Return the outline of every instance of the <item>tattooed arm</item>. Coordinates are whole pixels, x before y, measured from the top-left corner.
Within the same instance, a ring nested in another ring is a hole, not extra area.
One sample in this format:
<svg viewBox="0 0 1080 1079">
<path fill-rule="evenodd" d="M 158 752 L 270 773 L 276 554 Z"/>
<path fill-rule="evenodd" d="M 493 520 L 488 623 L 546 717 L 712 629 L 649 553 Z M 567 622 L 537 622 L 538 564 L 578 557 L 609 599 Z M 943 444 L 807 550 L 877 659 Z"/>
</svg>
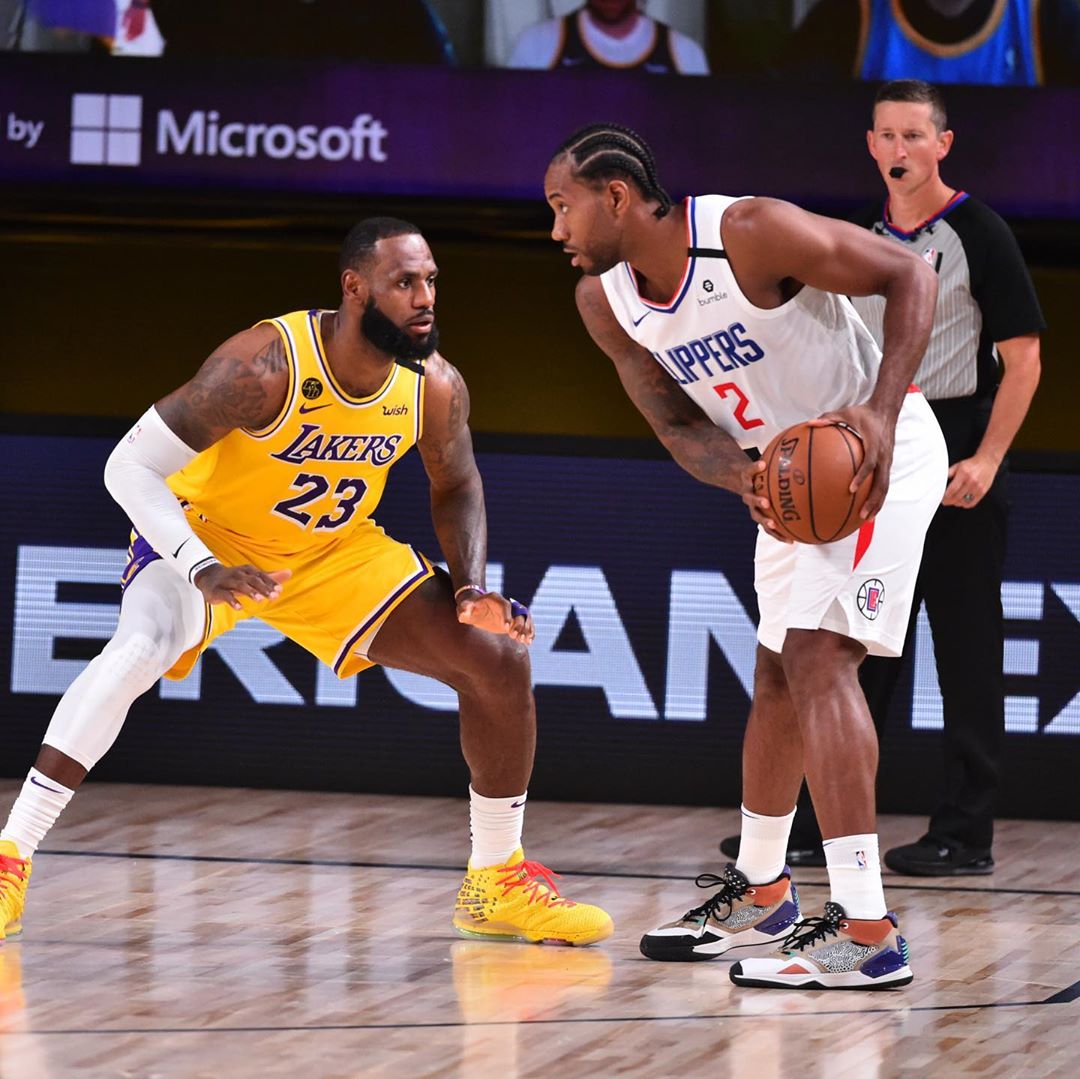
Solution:
<svg viewBox="0 0 1080 1079">
<path fill-rule="evenodd" d="M 534 631 L 528 614 L 511 615 L 510 602 L 497 593 L 484 592 L 487 549 L 486 511 L 482 483 L 474 458 L 469 425 L 469 395 L 464 380 L 456 369 L 437 353 L 427 360 L 423 434 L 418 445 L 430 483 L 432 520 L 455 590 L 461 590 L 457 600 L 458 620 L 492 632 L 505 633 L 524 643 L 531 643 Z M 471 584 L 480 588 L 462 589 Z"/>
<path fill-rule="evenodd" d="M 242 595 L 258 601 L 277 598 L 281 585 L 289 576 L 287 571 L 266 572 L 251 565 L 224 566 L 192 530 L 165 478 L 189 464 L 198 454 L 238 427 L 258 429 L 270 423 L 283 408 L 289 380 L 282 341 L 273 326 L 259 326 L 233 337 L 212 354 L 192 380 L 151 407 L 112 452 L 105 470 L 105 485 L 164 563 L 198 588 L 208 603 L 227 603 L 239 610 Z"/>
<path fill-rule="evenodd" d="M 236 428 L 259 429 L 268 425 L 282 410 L 288 387 L 287 360 L 280 335 L 273 326 L 263 324 L 236 335 L 216 349 L 190 381 L 157 402 L 155 409 L 171 430 L 194 451 L 201 452 Z"/>
<path fill-rule="evenodd" d="M 705 483 L 725 488 L 739 495 L 747 506 L 753 519 L 776 533 L 776 525 L 767 514 L 769 503 L 754 492 L 754 476 L 765 468 L 761 461 L 751 463 L 732 437 L 715 425 L 660 366 L 646 349 L 630 338 L 619 324 L 611 309 L 598 278 L 583 276 L 576 287 L 577 305 L 586 328 L 595 342 L 611 359 L 627 394 L 677 463 L 695 478 Z"/>
<path fill-rule="evenodd" d="M 740 476 L 747 463 L 746 456 L 733 439 L 715 425 L 660 366 L 646 349 L 630 338 L 615 319 L 598 278 L 582 276 L 576 290 L 577 305 L 586 328 L 595 342 L 611 359 L 627 394 L 679 465 L 702 482 L 736 491 L 740 490 Z"/>
</svg>

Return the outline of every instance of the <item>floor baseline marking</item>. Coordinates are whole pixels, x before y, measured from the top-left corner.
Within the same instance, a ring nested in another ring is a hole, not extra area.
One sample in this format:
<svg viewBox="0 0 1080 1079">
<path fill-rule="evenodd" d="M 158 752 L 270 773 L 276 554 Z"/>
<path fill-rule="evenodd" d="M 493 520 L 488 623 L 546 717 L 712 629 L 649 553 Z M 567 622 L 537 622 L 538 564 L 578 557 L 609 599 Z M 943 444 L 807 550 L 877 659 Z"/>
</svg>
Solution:
<svg viewBox="0 0 1080 1079">
<path fill-rule="evenodd" d="M 408 1023 L 335 1024 L 301 1026 L 274 1026 L 181 1028 L 104 1028 L 96 1030 L 76 1029 L 0 1031 L 0 1035 L 11 1034 L 20 1036 L 121 1035 L 288 1033 L 381 1030 L 449 1029 L 467 1027 L 494 1027 L 571 1024 L 713 1021 L 743 1019 L 785 1019 L 798 1018 L 815 1019 L 825 1016 L 860 1016 L 972 1010 L 977 1011 L 998 1008 L 1023 1008 L 1068 1003 L 1080 997 L 1080 981 L 1042 1000 L 991 1002 L 982 1004 L 930 1005 L 891 1008 L 839 1009 L 768 1014 L 739 1012 L 693 1015 L 557 1018 L 517 1020 L 497 1020 L 476 1022 L 450 1021 Z"/>
<path fill-rule="evenodd" d="M 311 866 L 331 868 L 356 868 L 448 872 L 460 875 L 464 867 L 414 863 L 378 862 L 323 859 L 267 858 L 236 856 L 65 850 L 42 850 L 38 855 L 71 857 L 112 858 L 127 860 L 151 860 L 285 866 Z M 1073 897 L 1080 897 L 1080 890 L 977 887 L 931 884 L 894 883 L 893 878 L 885 877 L 885 887 L 889 890 L 916 891 L 961 892 L 980 894 Z M 636 873 L 602 870 L 560 870 L 560 876 L 610 879 L 692 881 L 696 878 L 660 873 Z M 828 881 L 798 879 L 799 888 L 828 887 Z"/>
</svg>

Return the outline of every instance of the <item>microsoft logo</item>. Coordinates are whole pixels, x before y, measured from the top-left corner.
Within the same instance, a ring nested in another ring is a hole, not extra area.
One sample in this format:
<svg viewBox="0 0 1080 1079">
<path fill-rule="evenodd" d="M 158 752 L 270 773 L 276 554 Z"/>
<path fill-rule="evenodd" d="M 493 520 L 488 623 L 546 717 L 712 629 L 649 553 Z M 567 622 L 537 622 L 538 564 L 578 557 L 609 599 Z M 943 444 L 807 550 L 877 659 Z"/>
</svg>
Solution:
<svg viewBox="0 0 1080 1079">
<path fill-rule="evenodd" d="M 74 164 L 87 165 L 139 166 L 141 158 L 142 97 L 137 95 L 74 94 L 72 98 L 70 162 Z"/>
</svg>

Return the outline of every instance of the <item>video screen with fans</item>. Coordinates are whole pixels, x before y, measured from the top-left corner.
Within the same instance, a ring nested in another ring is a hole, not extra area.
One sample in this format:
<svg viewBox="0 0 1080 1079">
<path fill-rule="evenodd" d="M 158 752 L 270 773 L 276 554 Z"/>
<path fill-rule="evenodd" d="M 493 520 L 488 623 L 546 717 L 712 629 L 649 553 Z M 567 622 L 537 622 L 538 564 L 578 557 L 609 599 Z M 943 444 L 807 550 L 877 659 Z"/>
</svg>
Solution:
<svg viewBox="0 0 1080 1079">
<path fill-rule="evenodd" d="M 399 0 L 391 6 L 372 0 L 243 0 L 226 4 L 205 0 L 27 0 L 17 5 L 6 31 L 6 48 L 27 52 L 88 53 L 134 58 L 161 57 L 257 58 L 264 60 L 308 59 L 462 67 L 496 67 L 538 71 L 597 68 L 657 75 L 710 75 L 833 81 L 920 78 L 942 84 L 1033 86 L 1076 84 L 1080 79 L 1080 15 L 1073 0 L 972 0 L 954 5 L 926 0 L 454 0 Z"/>
</svg>

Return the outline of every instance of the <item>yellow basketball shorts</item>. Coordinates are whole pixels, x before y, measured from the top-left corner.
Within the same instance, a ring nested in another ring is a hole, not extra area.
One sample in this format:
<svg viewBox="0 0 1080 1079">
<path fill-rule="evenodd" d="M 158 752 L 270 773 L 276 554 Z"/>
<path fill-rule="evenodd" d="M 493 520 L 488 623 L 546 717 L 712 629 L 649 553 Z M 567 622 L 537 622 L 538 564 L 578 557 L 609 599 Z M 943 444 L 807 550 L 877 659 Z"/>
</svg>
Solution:
<svg viewBox="0 0 1080 1079">
<path fill-rule="evenodd" d="M 264 571 L 292 570 L 279 599 L 260 603 L 240 596 L 240 611 L 226 604 L 207 605 L 206 632 L 200 645 L 183 654 L 165 676 L 176 681 L 187 677 L 201 653 L 214 641 L 242 621 L 255 616 L 319 658 L 343 680 L 374 664 L 366 658 L 367 649 L 386 618 L 406 597 L 435 573 L 429 561 L 412 547 L 391 538 L 376 525 L 359 529 L 339 542 L 332 541 L 313 550 L 288 555 L 272 554 L 246 546 L 245 538 L 202 519 L 188 509 L 189 524 L 220 561 L 227 565 L 251 564 Z M 128 565 L 121 582 L 126 589 L 142 568 L 160 557 L 140 534 L 133 530 Z"/>
</svg>

